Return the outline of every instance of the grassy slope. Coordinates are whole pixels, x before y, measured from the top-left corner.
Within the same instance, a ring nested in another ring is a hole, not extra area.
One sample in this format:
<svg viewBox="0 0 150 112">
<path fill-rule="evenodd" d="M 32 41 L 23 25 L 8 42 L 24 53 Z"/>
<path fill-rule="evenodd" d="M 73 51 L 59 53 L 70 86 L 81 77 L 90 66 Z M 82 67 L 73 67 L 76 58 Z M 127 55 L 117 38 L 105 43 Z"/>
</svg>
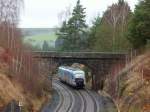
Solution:
<svg viewBox="0 0 150 112">
<path fill-rule="evenodd" d="M 132 64 L 134 65 L 136 66 L 134 66 L 126 72 L 125 72 L 119 76 L 120 78 L 119 84 L 120 83 L 118 87 L 120 88 L 120 101 L 119 99 L 120 111 L 123 112 L 127 112 L 125 111 L 129 110 L 129 112 L 139 112 L 144 111 L 145 105 L 149 105 L 150 106 L 150 102 L 149 103 L 147 102 L 148 100 L 150 101 L 150 81 L 148 78 L 150 78 L 150 77 L 144 77 L 146 76 L 150 76 L 150 73 L 145 71 L 150 71 L 150 52 L 144 54 L 140 56 L 138 56 L 135 60 L 134 59 Z M 129 67 L 130 67 L 130 65 L 126 66 Z M 148 109 L 150 109 L 150 107 L 149 106 Z"/>
<path fill-rule="evenodd" d="M 56 33 L 58 29 L 56 28 L 24 28 L 22 29 L 21 29 L 24 36 L 24 42 L 27 43 L 28 43 L 34 46 L 42 47 L 44 41 L 47 41 L 50 46 L 54 46 L 55 42 L 55 41 L 57 38 L 57 37 Z"/>
<path fill-rule="evenodd" d="M 144 76 L 147 75 L 149 75 L 150 73 L 147 72 L 145 75 L 145 71 L 150 70 L 150 53 L 146 53 L 148 54 L 143 55 L 144 59 L 133 68 L 133 70 L 129 71 L 127 75 L 127 78 L 124 84 L 122 84 L 126 86 L 126 87 L 123 92 L 122 97 L 122 98 L 125 104 L 126 103 L 130 103 L 132 104 L 128 106 L 130 111 L 132 112 L 136 111 L 134 112 L 138 112 L 145 111 L 143 110 L 146 104 L 145 104 L 147 100 L 150 100 L 149 97 L 150 99 L 150 85 L 149 80 Z M 142 56 L 140 57 L 138 57 L 135 61 L 139 58 L 142 58 Z M 150 105 L 149 103 L 148 105 Z M 123 105 L 122 107 L 124 107 Z"/>
<path fill-rule="evenodd" d="M 0 73 L 0 108 L 3 107 L 4 107 L 13 100 L 16 99 L 14 100 L 22 102 L 24 107 L 23 108 L 24 112 L 26 110 L 27 112 L 27 108 L 31 108 L 31 104 L 33 109 L 33 110 L 37 111 L 40 110 L 41 107 L 44 102 L 45 104 L 45 100 L 46 101 L 48 97 L 42 96 L 44 97 L 38 98 L 36 97 L 27 92 L 25 92 L 21 85 L 18 83 L 14 81 L 12 81 L 5 75 L 7 74 L 4 74 Z M 50 99 L 50 96 L 49 97 Z"/>
<path fill-rule="evenodd" d="M 36 45 L 40 46 L 41 47 L 44 41 L 46 41 L 50 44 L 52 44 L 53 43 L 54 44 L 56 39 L 57 39 L 57 35 L 54 33 L 50 34 L 44 34 L 29 36 L 24 38 L 25 43 L 30 43 L 30 44 L 35 46 Z M 53 46 L 53 45 L 49 45 L 52 46 Z M 51 42 L 52 43 L 50 43 L 50 42 Z"/>
<path fill-rule="evenodd" d="M 9 67 L 8 63 L 5 62 L 3 58 L 3 56 L 5 51 L 1 46 L 0 49 L 0 111 L 9 103 L 13 100 L 19 101 L 23 103 L 23 108 L 21 109 L 25 110 L 22 112 L 30 112 L 26 110 L 30 108 L 31 108 L 36 111 L 33 112 L 38 112 L 38 111 L 41 107 L 43 103 L 46 103 L 44 102 L 48 100 L 46 99 L 50 99 L 50 96 L 51 98 L 49 91 L 47 94 L 45 91 L 45 95 L 44 95 L 41 97 L 40 98 L 34 95 L 30 92 L 26 91 L 26 90 L 21 83 L 17 80 L 16 79 L 16 78 L 12 72 L 7 72 L 9 71 Z"/>
<path fill-rule="evenodd" d="M 54 33 L 52 34 L 48 34 L 38 35 L 25 37 L 25 40 L 29 40 L 30 39 L 38 41 L 45 41 L 43 40 L 50 41 L 54 41 L 58 38 L 57 37 Z"/>
<path fill-rule="evenodd" d="M 23 100 L 24 96 L 23 98 L 23 94 L 21 94 L 21 88 L 20 88 L 12 83 L 6 76 L 7 75 L 1 74 L 0 75 L 0 105 L 3 106 L 6 104 L 7 104 L 13 99 L 15 99 L 19 101 Z"/>
</svg>

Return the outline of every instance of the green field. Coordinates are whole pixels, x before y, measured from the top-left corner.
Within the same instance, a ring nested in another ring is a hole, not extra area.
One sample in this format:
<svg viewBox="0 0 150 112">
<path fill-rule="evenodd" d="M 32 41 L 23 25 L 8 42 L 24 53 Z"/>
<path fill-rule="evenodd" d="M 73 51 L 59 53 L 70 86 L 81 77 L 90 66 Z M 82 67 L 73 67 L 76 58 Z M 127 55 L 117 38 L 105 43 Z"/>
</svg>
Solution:
<svg viewBox="0 0 150 112">
<path fill-rule="evenodd" d="M 55 42 L 56 38 L 57 40 L 57 35 L 54 33 L 50 33 L 52 34 L 43 34 L 30 36 L 24 37 L 24 42 L 27 43 L 32 44 L 30 45 L 42 47 L 44 41 L 47 41 L 50 46 L 54 46 Z"/>
<path fill-rule="evenodd" d="M 57 38 L 56 32 L 58 31 L 58 28 L 21 28 L 22 34 L 23 34 L 23 38 L 25 45 L 26 43 L 28 44 L 32 44 L 30 45 L 35 46 L 39 48 L 42 48 L 43 44 L 44 41 L 48 41 L 46 42 L 50 45 L 48 46 L 54 47 L 55 45 L 55 41 Z"/>
</svg>

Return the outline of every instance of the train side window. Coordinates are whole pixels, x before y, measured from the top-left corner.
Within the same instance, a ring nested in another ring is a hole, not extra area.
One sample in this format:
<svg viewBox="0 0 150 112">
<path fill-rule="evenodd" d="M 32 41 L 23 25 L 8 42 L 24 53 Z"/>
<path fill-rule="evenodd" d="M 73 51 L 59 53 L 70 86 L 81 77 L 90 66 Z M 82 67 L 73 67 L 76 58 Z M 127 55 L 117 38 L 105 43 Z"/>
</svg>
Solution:
<svg viewBox="0 0 150 112">
<path fill-rule="evenodd" d="M 60 75 L 61 74 L 61 70 L 58 70 L 58 74 Z"/>
<path fill-rule="evenodd" d="M 74 76 L 72 72 L 71 74 L 71 78 L 74 79 Z"/>
</svg>

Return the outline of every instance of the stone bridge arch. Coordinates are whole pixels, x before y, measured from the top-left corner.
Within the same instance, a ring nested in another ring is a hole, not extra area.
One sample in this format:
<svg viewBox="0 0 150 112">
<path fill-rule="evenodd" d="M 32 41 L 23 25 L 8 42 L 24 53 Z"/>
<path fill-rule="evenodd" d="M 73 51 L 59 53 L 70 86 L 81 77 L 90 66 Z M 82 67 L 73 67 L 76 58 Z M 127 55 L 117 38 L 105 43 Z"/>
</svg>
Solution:
<svg viewBox="0 0 150 112">
<path fill-rule="evenodd" d="M 72 53 L 66 52 L 68 53 L 52 52 L 34 52 L 33 58 L 36 58 L 45 59 L 50 62 L 51 61 L 53 61 L 53 63 L 57 63 L 57 67 L 61 65 L 66 64 L 78 63 L 83 64 L 91 69 L 92 73 L 92 87 L 94 90 L 98 90 L 103 89 L 105 78 L 106 80 L 106 77 L 109 73 L 113 65 L 119 63 L 123 66 L 125 66 L 125 62 L 127 54 L 123 53 L 91 53 L 83 53 L 85 52 L 80 53 L 76 52 L 78 53 L 73 52 L 75 53 L 70 52 Z"/>
</svg>

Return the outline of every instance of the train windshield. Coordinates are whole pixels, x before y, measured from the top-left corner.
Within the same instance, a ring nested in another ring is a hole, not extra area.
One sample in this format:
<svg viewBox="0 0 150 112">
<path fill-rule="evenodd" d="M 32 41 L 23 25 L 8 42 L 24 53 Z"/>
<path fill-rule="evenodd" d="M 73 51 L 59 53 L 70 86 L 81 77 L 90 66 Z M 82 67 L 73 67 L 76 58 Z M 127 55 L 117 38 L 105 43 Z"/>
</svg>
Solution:
<svg viewBox="0 0 150 112">
<path fill-rule="evenodd" d="M 78 78 L 84 78 L 85 77 L 85 73 L 82 71 L 78 71 L 74 72 L 75 77 Z"/>
</svg>

